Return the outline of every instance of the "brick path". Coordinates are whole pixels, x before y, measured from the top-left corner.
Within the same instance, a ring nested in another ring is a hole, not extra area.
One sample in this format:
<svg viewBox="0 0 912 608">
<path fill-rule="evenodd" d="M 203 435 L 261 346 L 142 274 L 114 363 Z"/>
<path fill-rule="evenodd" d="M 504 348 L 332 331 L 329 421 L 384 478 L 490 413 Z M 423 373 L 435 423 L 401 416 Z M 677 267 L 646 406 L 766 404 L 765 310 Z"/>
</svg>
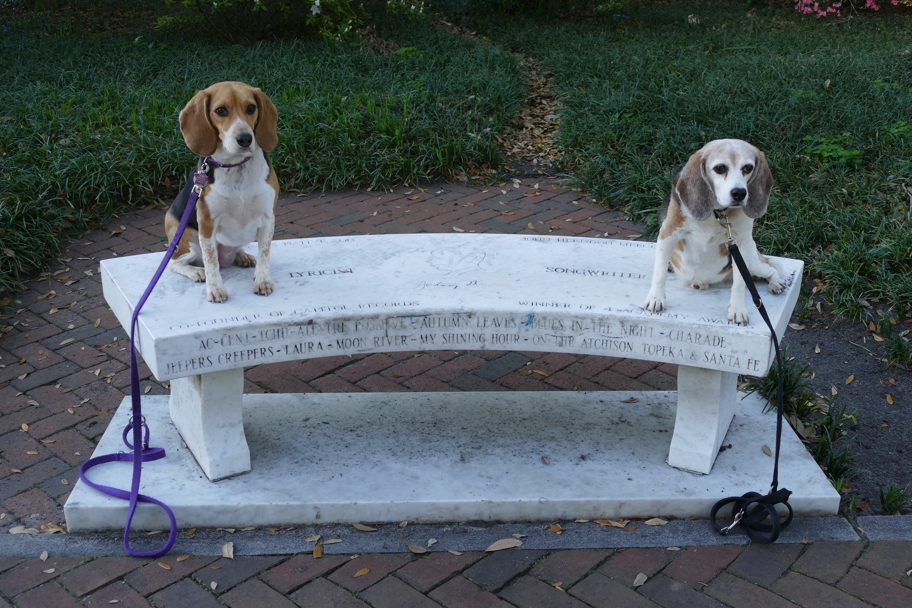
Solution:
<svg viewBox="0 0 912 608">
<path fill-rule="evenodd" d="M 359 556 L 237 556 L 233 560 L 196 555 L 181 561 L 174 554 L 157 561 L 124 557 L 121 552 L 87 558 L 52 555 L 45 560 L 0 556 L 0 608 L 92 606 L 179 606 L 283 607 L 302 606 L 400 608 L 442 605 L 448 608 L 511 606 L 787 606 L 787 600 L 806 606 L 912 606 L 912 585 L 906 573 L 912 566 L 912 541 L 882 541 L 672 548 L 535 551 L 513 549 L 496 553 L 367 554 Z M 102 300 L 97 261 L 115 256 L 163 250 L 161 208 L 124 215 L 104 229 L 79 237 L 60 257 L 60 263 L 3 306 L 0 376 L 0 533 L 15 525 L 38 528 L 64 523 L 62 509 L 81 463 L 90 455 L 129 385 L 126 334 Z M 282 198 L 277 217 L 277 238 L 357 234 L 428 232 L 473 232 L 540 233 L 629 239 L 643 230 L 570 189 L 545 179 L 482 189 L 448 184 L 385 193 L 345 191 Z M 515 352 L 451 351 L 336 357 L 248 368 L 246 392 L 291 392 L 674 389 L 675 366 L 605 357 Z M 168 392 L 142 367 L 143 390 L 153 395 Z M 645 584 L 633 586 L 640 572 L 647 577 Z"/>
</svg>

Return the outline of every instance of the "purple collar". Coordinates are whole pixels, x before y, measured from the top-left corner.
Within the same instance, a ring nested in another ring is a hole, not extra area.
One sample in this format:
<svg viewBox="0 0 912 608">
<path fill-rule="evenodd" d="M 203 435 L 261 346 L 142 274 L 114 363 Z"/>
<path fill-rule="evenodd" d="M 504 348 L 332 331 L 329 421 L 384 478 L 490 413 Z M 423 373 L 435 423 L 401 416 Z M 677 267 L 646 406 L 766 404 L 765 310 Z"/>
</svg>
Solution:
<svg viewBox="0 0 912 608">
<path fill-rule="evenodd" d="M 227 169 L 235 167 L 240 166 L 251 160 L 252 156 L 244 158 L 241 162 L 233 164 L 223 164 L 210 156 L 206 158 L 205 157 L 204 162 L 209 165 L 218 168 L 222 168 Z"/>
</svg>

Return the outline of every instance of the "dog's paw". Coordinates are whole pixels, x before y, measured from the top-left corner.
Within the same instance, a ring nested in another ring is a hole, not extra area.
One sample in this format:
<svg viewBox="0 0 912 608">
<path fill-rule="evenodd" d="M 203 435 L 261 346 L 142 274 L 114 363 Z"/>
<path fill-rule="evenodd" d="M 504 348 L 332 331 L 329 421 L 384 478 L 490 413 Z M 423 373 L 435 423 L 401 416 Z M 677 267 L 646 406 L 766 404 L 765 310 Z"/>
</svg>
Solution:
<svg viewBox="0 0 912 608">
<path fill-rule="evenodd" d="M 786 281 L 781 278 L 778 273 L 768 279 L 768 291 L 773 294 L 778 294 L 782 292 L 787 286 Z"/>
<path fill-rule="evenodd" d="M 228 296 L 227 291 L 223 288 L 215 288 L 211 289 L 207 289 L 207 298 L 209 302 L 219 303 L 223 303 L 228 300 Z"/>
<path fill-rule="evenodd" d="M 205 269 L 201 267 L 191 267 L 188 271 L 186 276 L 191 279 L 197 282 L 205 282 L 206 276 Z"/>
<path fill-rule="evenodd" d="M 734 307 L 730 304 L 727 317 L 730 322 L 740 325 L 749 325 L 749 316 L 746 308 L 742 307 Z"/>
<path fill-rule="evenodd" d="M 650 292 L 643 305 L 644 309 L 653 313 L 657 313 L 665 310 L 665 298 L 664 294 L 655 294 Z"/>
<path fill-rule="evenodd" d="M 235 264 L 240 267 L 254 267 L 256 264 L 256 258 L 252 256 L 243 250 L 239 250 L 236 255 L 235 260 Z"/>
<path fill-rule="evenodd" d="M 254 289 L 254 294 L 266 296 L 272 293 L 274 289 L 274 283 L 271 279 L 267 279 L 261 281 L 255 282 Z"/>
</svg>

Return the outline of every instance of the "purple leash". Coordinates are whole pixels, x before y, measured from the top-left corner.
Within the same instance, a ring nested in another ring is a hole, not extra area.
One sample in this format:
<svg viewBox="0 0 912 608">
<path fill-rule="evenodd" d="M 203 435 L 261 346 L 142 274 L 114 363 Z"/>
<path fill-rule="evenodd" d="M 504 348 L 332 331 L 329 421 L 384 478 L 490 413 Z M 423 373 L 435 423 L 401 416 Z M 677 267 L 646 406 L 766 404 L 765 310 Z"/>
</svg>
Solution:
<svg viewBox="0 0 912 608">
<path fill-rule="evenodd" d="M 208 182 L 207 172 L 210 164 L 222 168 L 229 168 L 238 165 L 223 165 L 210 157 L 202 160 L 193 176 L 194 184 L 178 228 L 161 263 L 149 285 L 141 297 L 132 314 L 130 335 L 131 345 L 131 390 L 132 416 L 123 433 L 124 444 L 133 452 L 112 454 L 91 458 L 80 467 L 79 474 L 81 480 L 89 486 L 104 493 L 130 502 L 125 527 L 123 541 L 126 552 L 134 557 L 157 557 L 170 551 L 176 541 L 177 525 L 173 512 L 167 505 L 151 497 L 139 493 L 142 463 L 158 460 L 165 457 L 165 448 L 149 448 L 149 429 L 141 412 L 141 395 L 136 357 L 135 334 L 139 313 L 161 276 L 173 254 L 193 214 L 197 200 Z M 162 508 L 169 518 L 170 526 L 168 539 L 160 549 L 148 552 L 133 551 L 129 543 L 130 527 L 138 502 L 152 503 Z M 89 469 L 100 464 L 118 462 L 133 462 L 132 484 L 130 492 L 91 482 L 85 474 Z M 138 458 L 136 446 L 142 446 Z M 128 439 L 132 429 L 132 444 Z M 248 158 L 237 164 L 247 162 Z"/>
</svg>

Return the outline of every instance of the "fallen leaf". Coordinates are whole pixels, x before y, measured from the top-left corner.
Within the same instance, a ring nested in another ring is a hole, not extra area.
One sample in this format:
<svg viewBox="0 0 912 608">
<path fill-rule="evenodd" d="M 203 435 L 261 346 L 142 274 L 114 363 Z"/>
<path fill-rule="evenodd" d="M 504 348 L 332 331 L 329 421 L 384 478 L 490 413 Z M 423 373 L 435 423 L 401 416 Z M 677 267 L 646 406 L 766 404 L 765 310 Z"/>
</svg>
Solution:
<svg viewBox="0 0 912 608">
<path fill-rule="evenodd" d="M 767 445 L 763 445 L 762 448 L 763 453 L 771 457 L 772 453 L 771 449 Z"/>
<path fill-rule="evenodd" d="M 847 385 L 851 384 L 854 380 L 855 378 L 854 374 L 852 374 L 846 379 L 845 384 Z"/>
<path fill-rule="evenodd" d="M 114 604 L 119 603 L 119 600 L 115 599 L 113 599 L 106 602 L 109 604 Z"/>
<path fill-rule="evenodd" d="M 335 544 L 343 542 L 341 539 L 330 539 L 323 542 L 324 545 L 329 544 Z"/>
<path fill-rule="evenodd" d="M 217 582 L 213 581 L 210 584 L 211 589 L 214 590 L 217 588 Z"/>
<path fill-rule="evenodd" d="M 681 548 L 676 546 L 666 547 L 667 552 L 668 551 L 680 551 L 681 549 Z"/>
<path fill-rule="evenodd" d="M 816 354 L 820 354 L 821 350 L 819 346 L 819 344 L 815 345 L 814 353 Z"/>
<path fill-rule="evenodd" d="M 10 469 L 12 473 L 22 473 L 22 470 L 14 467 Z"/>
<path fill-rule="evenodd" d="M 541 462 L 546 465 L 549 465 L 550 463 L 550 462 L 546 456 L 542 455 L 541 458 Z"/>
<path fill-rule="evenodd" d="M 99 317 L 93 324 L 95 328 L 99 327 L 101 323 L 101 319 Z"/>
<path fill-rule="evenodd" d="M 894 386 L 898 385 L 897 384 L 897 380 L 896 382 L 895 378 L 890 378 L 889 381 L 890 384 Z"/>
<path fill-rule="evenodd" d="M 407 526 L 408 525 L 408 521 L 403 521 L 398 524 L 398 527 L 403 528 Z"/>
<path fill-rule="evenodd" d="M 29 455 L 37 455 L 40 453 L 37 451 L 27 451 L 26 454 Z"/>
<path fill-rule="evenodd" d="M 46 444 L 51 444 L 56 442 L 56 440 L 52 439 L 43 439 L 42 438 L 41 443 Z"/>
<path fill-rule="evenodd" d="M 531 222 L 527 224 L 527 228 L 534 230 L 534 226 Z"/>
<path fill-rule="evenodd" d="M 887 394 L 886 399 L 889 404 L 892 405 L 894 404 L 894 400 L 891 394 Z"/>
<path fill-rule="evenodd" d="M 320 540 L 321 536 L 322 535 L 317 534 L 306 538 L 305 541 L 308 542 L 316 542 Z"/>
<path fill-rule="evenodd" d="M 631 532 L 636 530 L 638 526 L 634 525 L 630 525 L 629 527 L 625 527 L 624 530 L 626 532 Z"/>
<path fill-rule="evenodd" d="M 626 403 L 635 403 L 639 401 L 639 399 L 634 397 L 629 397 L 629 398 L 624 400 L 623 402 Z"/>
<path fill-rule="evenodd" d="M 67 479 L 61 479 L 61 483 L 64 485 L 69 485 L 69 483 Z"/>
<path fill-rule="evenodd" d="M 317 559 L 321 558 L 323 555 L 323 550 L 321 544 L 316 544 L 313 550 L 313 556 L 316 560 Z"/>
<path fill-rule="evenodd" d="M 553 586 L 551 587 L 560 588 L 563 584 L 563 582 L 557 582 L 550 584 Z"/>
<path fill-rule="evenodd" d="M 429 548 L 431 547 L 438 542 L 436 539 L 430 538 L 427 543 L 427 547 Z"/>
<path fill-rule="evenodd" d="M 533 370 L 533 373 L 546 377 L 550 375 L 545 372 L 540 370 Z"/>
<path fill-rule="evenodd" d="M 46 561 L 48 558 L 48 553 L 45 549 L 40 555 L 39 558 L 42 562 Z"/>
<path fill-rule="evenodd" d="M 164 570 L 171 571 L 172 567 L 168 564 L 164 562 L 158 562 L 158 566 L 164 569 Z"/>
<path fill-rule="evenodd" d="M 426 548 L 412 543 L 408 543 L 407 546 L 410 552 L 417 554 L 423 554 L 427 552 Z"/>
<path fill-rule="evenodd" d="M 662 526 L 666 525 L 669 521 L 659 518 L 652 518 L 643 522 L 647 525 L 652 526 Z"/>
<path fill-rule="evenodd" d="M 643 573 L 639 573 L 636 577 L 633 583 L 633 585 L 635 588 L 643 585 L 647 580 L 647 576 Z"/>
<path fill-rule="evenodd" d="M 30 429 L 29 428 L 28 424 L 23 423 L 22 425 L 21 423 L 20 430 L 22 432 L 26 432 Z"/>
<path fill-rule="evenodd" d="M 807 328 L 803 325 L 796 323 L 789 323 L 788 326 L 793 329 L 797 331 L 801 331 Z"/>
<path fill-rule="evenodd" d="M 876 334 L 872 334 L 873 339 L 877 342 L 883 342 L 884 340 L 884 338 L 879 335 L 875 333 Z"/>
<path fill-rule="evenodd" d="M 370 568 L 363 568 L 359 570 L 353 575 L 353 578 L 357 578 L 367 574 L 370 572 Z"/>
<path fill-rule="evenodd" d="M 455 226 L 453 226 L 453 231 L 458 232 L 465 232 L 464 230 Z"/>
<path fill-rule="evenodd" d="M 576 523 L 588 523 L 589 521 L 590 520 L 581 519 L 577 519 L 573 521 Z"/>
<path fill-rule="evenodd" d="M 235 533 L 237 529 L 233 528 L 218 528 L 215 530 L 220 531 L 225 531 L 231 534 Z"/>
<path fill-rule="evenodd" d="M 10 527 L 9 532 L 11 534 L 37 534 L 40 532 L 34 528 L 27 528 L 21 525 L 19 526 Z"/>
<path fill-rule="evenodd" d="M 831 394 L 832 396 L 836 396 L 838 393 L 837 389 L 836 388 L 834 384 L 832 387 L 831 385 Z"/>
<path fill-rule="evenodd" d="M 55 572 L 55 568 L 51 568 L 49 569 L 43 570 L 44 573 L 51 574 Z"/>
<path fill-rule="evenodd" d="M 523 544 L 520 540 L 513 538 L 505 538 L 507 539 L 502 539 L 495 542 L 485 549 L 485 552 L 490 552 L 497 551 L 520 546 Z"/>
<path fill-rule="evenodd" d="M 888 428 L 890 425 L 887 423 L 883 423 L 881 426 L 881 428 Z"/>
<path fill-rule="evenodd" d="M 856 505 L 856 509 L 860 511 L 867 511 L 869 506 L 867 502 L 868 501 L 861 501 Z"/>
<path fill-rule="evenodd" d="M 233 542 L 229 541 L 222 545 L 221 549 L 221 553 L 222 557 L 229 559 L 234 559 L 233 546 Z"/>
<path fill-rule="evenodd" d="M 185 536 L 190 536 L 196 533 L 197 529 L 198 528 L 191 528 L 184 533 Z"/>
<path fill-rule="evenodd" d="M 526 534 L 516 533 L 515 533 L 511 535 L 513 536 L 513 537 L 518 539 L 525 538 L 528 536 Z"/>
<path fill-rule="evenodd" d="M 365 525 L 359 523 L 356 523 L 352 524 L 355 529 L 366 532 L 372 532 L 377 531 L 377 528 L 375 528 Z"/>
<path fill-rule="evenodd" d="M 176 558 L 177 563 L 178 562 L 182 562 L 185 561 L 191 557 L 189 554 L 187 555 L 183 555 Z"/>
<path fill-rule="evenodd" d="M 454 555 L 458 556 L 462 555 L 462 553 L 458 551 L 452 550 L 448 550 L 448 552 Z"/>
</svg>

